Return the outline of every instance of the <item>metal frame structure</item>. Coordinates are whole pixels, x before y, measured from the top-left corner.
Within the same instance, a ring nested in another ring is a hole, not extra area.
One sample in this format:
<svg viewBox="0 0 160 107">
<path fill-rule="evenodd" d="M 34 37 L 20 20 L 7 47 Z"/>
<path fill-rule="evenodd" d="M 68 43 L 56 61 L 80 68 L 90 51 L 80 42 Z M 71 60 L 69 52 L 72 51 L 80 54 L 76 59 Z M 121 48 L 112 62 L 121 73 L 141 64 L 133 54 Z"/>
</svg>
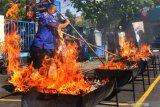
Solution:
<svg viewBox="0 0 160 107">
<path fill-rule="evenodd" d="M 8 22 L 6 23 L 5 24 L 5 34 L 11 30 L 10 22 L 13 21 L 16 25 L 16 26 L 18 29 L 18 34 L 20 35 L 21 39 L 21 50 L 22 52 L 27 51 L 31 50 L 30 49 L 31 44 L 34 38 L 35 33 L 36 35 L 37 23 L 32 22 L 22 21 L 13 20 L 5 19 L 5 22 Z"/>
</svg>

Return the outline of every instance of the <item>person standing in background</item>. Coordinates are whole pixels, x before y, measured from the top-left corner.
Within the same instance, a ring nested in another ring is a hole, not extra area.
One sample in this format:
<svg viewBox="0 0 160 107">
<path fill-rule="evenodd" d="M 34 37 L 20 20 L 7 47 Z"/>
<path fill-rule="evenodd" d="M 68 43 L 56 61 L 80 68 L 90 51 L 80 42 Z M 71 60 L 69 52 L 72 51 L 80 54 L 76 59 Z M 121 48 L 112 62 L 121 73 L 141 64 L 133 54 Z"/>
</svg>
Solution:
<svg viewBox="0 0 160 107">
<path fill-rule="evenodd" d="M 94 30 L 95 29 L 91 28 L 87 39 L 88 43 L 93 44 L 91 45 L 96 45 L 95 36 Z M 91 49 L 89 48 L 88 47 L 89 59 L 89 60 L 93 60 L 94 55 Z M 95 52 L 97 50 L 93 47 L 92 47 Z"/>
<path fill-rule="evenodd" d="M 79 41 L 79 56 L 78 61 L 86 61 L 87 59 L 86 50 L 86 46 L 84 42 L 83 41 Z M 83 28 L 81 27 L 79 27 L 78 30 L 81 35 L 82 35 L 85 40 L 87 40 L 87 38 L 85 34 L 83 32 Z M 81 39 L 80 37 L 79 39 Z"/>
</svg>

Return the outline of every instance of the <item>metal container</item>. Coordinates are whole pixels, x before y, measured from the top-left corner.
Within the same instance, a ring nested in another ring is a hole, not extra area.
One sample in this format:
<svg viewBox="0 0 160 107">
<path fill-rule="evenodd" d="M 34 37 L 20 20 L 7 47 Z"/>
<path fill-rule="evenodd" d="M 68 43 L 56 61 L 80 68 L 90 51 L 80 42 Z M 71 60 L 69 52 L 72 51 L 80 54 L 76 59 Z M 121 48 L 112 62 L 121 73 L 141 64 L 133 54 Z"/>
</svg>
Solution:
<svg viewBox="0 0 160 107">
<path fill-rule="evenodd" d="M 133 73 L 133 77 L 137 76 L 139 72 L 140 71 L 136 68 L 132 69 L 127 69 L 123 70 L 115 69 L 117 70 L 103 69 L 95 69 L 95 74 L 97 77 L 98 78 L 101 80 L 105 78 L 110 76 L 111 77 L 116 77 L 117 81 L 117 87 L 121 87 L 128 83 L 131 79 L 132 81 L 132 75 Z"/>
<path fill-rule="evenodd" d="M 22 107 L 93 107 L 101 101 L 112 93 L 115 81 L 113 80 L 108 83 L 109 84 L 104 85 L 89 93 L 85 95 L 72 95 L 56 94 L 46 94 L 34 91 L 26 92 L 28 93 L 23 93 L 22 98 Z"/>
</svg>

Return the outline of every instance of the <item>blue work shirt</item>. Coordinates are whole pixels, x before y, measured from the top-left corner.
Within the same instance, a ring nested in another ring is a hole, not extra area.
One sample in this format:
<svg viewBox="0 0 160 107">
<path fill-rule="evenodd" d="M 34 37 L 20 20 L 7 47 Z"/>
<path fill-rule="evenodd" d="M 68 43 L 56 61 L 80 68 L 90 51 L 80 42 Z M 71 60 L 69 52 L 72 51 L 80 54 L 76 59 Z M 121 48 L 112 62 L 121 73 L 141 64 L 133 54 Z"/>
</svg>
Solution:
<svg viewBox="0 0 160 107">
<path fill-rule="evenodd" d="M 38 22 L 38 30 L 36 34 L 33 42 L 33 46 L 35 46 L 40 48 L 49 49 L 54 49 L 55 47 L 55 40 L 56 36 L 55 38 L 57 32 L 56 29 L 55 31 L 56 27 L 58 27 L 59 23 L 57 22 L 53 16 L 47 13 L 44 13 L 40 14 Z M 50 21 L 52 24 L 52 21 L 55 25 L 55 27 L 49 26 Z"/>
</svg>

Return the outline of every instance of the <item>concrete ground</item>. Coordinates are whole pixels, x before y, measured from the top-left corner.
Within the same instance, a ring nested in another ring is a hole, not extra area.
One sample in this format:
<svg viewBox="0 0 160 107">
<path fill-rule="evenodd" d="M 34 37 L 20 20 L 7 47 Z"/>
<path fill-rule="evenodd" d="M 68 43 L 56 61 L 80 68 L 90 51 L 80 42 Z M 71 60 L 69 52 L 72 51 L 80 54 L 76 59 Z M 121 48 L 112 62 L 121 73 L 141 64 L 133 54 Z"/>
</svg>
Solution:
<svg viewBox="0 0 160 107">
<path fill-rule="evenodd" d="M 154 78 L 152 70 L 151 72 L 150 70 L 151 82 L 151 83 L 153 85 L 148 85 L 148 81 L 146 76 L 145 79 L 145 85 L 146 91 L 144 92 L 143 89 L 142 85 L 142 81 L 135 81 L 135 87 L 136 93 L 135 91 L 136 97 L 136 101 L 134 104 L 133 99 L 133 97 L 132 92 L 120 91 L 118 94 L 119 103 L 120 107 L 132 107 L 137 101 L 137 103 L 141 103 L 141 106 L 139 107 L 160 107 L 160 81 L 158 80 L 157 84 L 153 87 L 154 84 L 153 84 L 158 77 L 159 73 L 159 69 L 158 71 L 158 75 L 157 73 L 156 78 Z M 12 95 L 14 96 L 5 97 L 7 98 L 0 99 L 0 107 L 21 107 L 21 95 Z M 2 96 L 8 94 L 13 91 L 14 87 L 11 87 L 9 83 L 7 82 L 8 76 L 9 75 L 4 75 L 0 74 L 0 96 Z M 82 64 L 83 68 L 83 71 L 86 71 L 90 69 L 96 68 L 102 64 L 98 61 L 94 61 L 92 62 L 85 62 Z M 94 107 L 113 107 L 106 104 L 115 104 L 115 97 L 113 97 L 110 101 L 106 100 L 104 100 L 100 103 L 102 103 L 105 105 L 99 104 L 98 104 Z M 127 84 L 123 87 L 121 88 L 125 89 L 129 89 L 131 88 L 131 84 Z M 140 100 L 143 98 L 145 98 L 145 100 Z M 140 76 L 139 78 L 141 78 Z M 147 97 L 145 97 L 146 95 Z"/>
</svg>

